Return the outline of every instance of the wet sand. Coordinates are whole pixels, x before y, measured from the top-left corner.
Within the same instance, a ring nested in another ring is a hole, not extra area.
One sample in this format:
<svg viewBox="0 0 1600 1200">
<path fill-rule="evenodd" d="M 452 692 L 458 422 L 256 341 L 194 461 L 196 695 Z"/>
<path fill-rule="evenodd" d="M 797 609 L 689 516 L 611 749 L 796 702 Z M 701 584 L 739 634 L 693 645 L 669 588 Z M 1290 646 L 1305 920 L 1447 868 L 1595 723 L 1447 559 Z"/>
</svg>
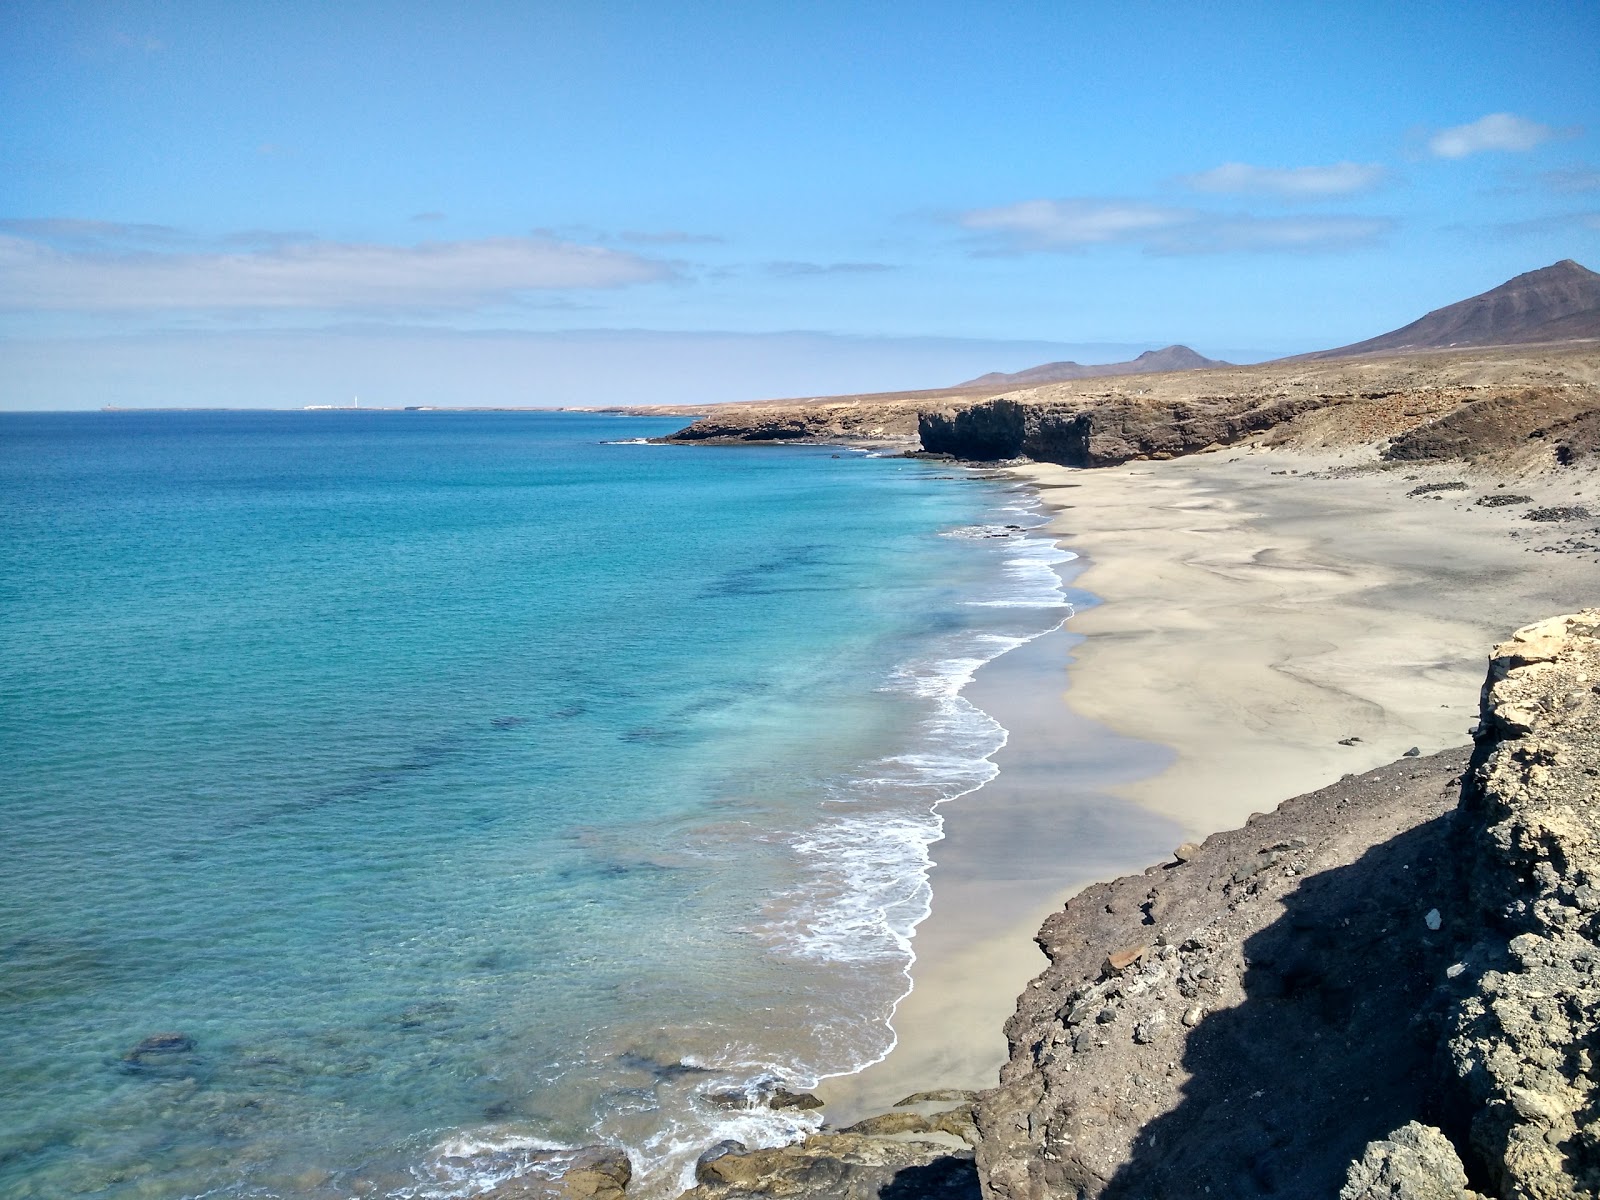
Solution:
<svg viewBox="0 0 1600 1200">
<path fill-rule="evenodd" d="M 1045 965 L 1031 937 L 1044 917 L 1086 883 L 1142 870 L 1181 842 L 1241 824 L 1250 813 L 1393 760 L 1414 746 L 1424 754 L 1467 743 L 1488 651 L 1511 630 L 1543 617 L 1600 603 L 1600 552 L 1545 549 L 1594 529 L 1596 521 L 1542 525 L 1520 519 L 1529 506 L 1484 507 L 1475 499 L 1508 490 L 1600 512 L 1598 477 L 1568 471 L 1501 489 L 1497 478 L 1446 465 L 1343 476 L 1354 459 L 1235 450 L 1169 461 L 1084 471 L 1039 464 L 1012 469 L 1055 510 L 1049 531 L 1081 558 L 1067 568 L 1069 586 L 1092 592 L 1065 627 L 986 665 L 965 694 L 1011 732 L 995 782 L 943 809 L 947 837 L 933 847 L 933 911 L 917 932 L 913 990 L 895 1017 L 899 1046 L 883 1063 L 819 1088 L 834 1124 L 883 1108 L 911 1091 L 992 1085 L 1006 1053 L 1002 1027 L 1023 988 Z M 1468 488 L 1407 496 L 1421 484 L 1461 480 Z"/>
</svg>

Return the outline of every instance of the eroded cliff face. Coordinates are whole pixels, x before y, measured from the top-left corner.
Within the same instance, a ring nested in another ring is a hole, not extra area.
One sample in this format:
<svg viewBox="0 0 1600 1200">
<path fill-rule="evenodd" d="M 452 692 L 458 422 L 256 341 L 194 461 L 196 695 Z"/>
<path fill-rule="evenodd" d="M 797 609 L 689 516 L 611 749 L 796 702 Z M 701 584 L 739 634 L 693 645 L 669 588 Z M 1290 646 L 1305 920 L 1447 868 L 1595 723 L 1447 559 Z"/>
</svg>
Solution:
<svg viewBox="0 0 1600 1200">
<path fill-rule="evenodd" d="M 1048 402 L 1029 403 L 1003 397 L 957 409 L 922 412 L 917 426 L 923 449 L 973 460 L 1029 459 L 1078 467 L 1108 466 L 1134 459 L 1165 459 L 1233 443 L 1330 402 L 1318 396 L 1269 398 L 1201 396 L 1185 403 L 1153 402 L 1116 394 L 1074 403 Z"/>
<path fill-rule="evenodd" d="M 1051 965 L 1026 991 L 1007 1030 L 1012 1052 L 998 1088 L 979 1098 L 977 1160 L 986 1197 L 1012 1199 L 1340 1194 L 1346 1200 L 1386 1197 L 1589 1197 L 1600 1191 L 1600 1115 L 1595 1083 L 1600 1042 L 1600 842 L 1600 609 L 1522 629 L 1492 659 L 1474 755 L 1409 759 L 1298 799 L 1136 876 L 1086 889 L 1040 930 Z"/>
<path fill-rule="evenodd" d="M 1493 1194 L 1555 1199 L 1600 1194 L 1600 932 L 1600 609 L 1527 627 L 1497 649 L 1484 687 L 1482 744 L 1463 796 L 1463 817 L 1478 831 L 1471 896 L 1484 918 L 1483 935 L 1462 959 L 1478 985 L 1451 1013 L 1448 1050 L 1454 1118 L 1464 1126 L 1466 1161 L 1479 1166 Z"/>
</svg>

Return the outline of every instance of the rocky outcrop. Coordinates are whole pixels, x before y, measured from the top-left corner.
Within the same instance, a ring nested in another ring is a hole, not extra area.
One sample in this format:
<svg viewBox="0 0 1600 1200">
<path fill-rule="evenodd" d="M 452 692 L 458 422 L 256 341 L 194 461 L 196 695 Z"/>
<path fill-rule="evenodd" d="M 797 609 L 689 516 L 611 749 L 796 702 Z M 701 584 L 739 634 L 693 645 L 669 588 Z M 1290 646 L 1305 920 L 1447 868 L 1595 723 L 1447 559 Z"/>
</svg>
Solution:
<svg viewBox="0 0 1600 1200">
<path fill-rule="evenodd" d="M 481 1200 L 624 1200 L 625 1192 L 632 1175 L 631 1163 L 625 1151 L 614 1147 L 597 1146 L 571 1151 L 536 1152 L 532 1155 L 527 1169 L 516 1177 L 498 1185 L 483 1196 Z"/>
<path fill-rule="evenodd" d="M 1600 1045 L 1600 954 L 1595 943 L 1600 891 L 1600 610 L 1522 630 L 1493 659 L 1475 752 L 1404 760 L 1285 804 L 1139 875 L 1087 888 L 1039 932 L 1051 965 L 1025 992 L 1007 1029 L 1012 1052 L 997 1089 L 979 1098 L 977 1161 L 987 1197 L 1011 1199 L 1290 1195 L 1453 1197 L 1583 1197 L 1600 1191 L 1600 1110 L 1593 1085 Z"/>
<path fill-rule="evenodd" d="M 917 429 L 917 406 L 901 402 L 828 405 L 731 405 L 720 408 L 659 441 L 671 443 L 731 444 L 773 442 L 898 442 L 914 448 Z"/>
<path fill-rule="evenodd" d="M 1361 1159 L 1351 1165 L 1346 1182 L 1338 1194 L 1340 1200 L 1482 1200 L 1478 1193 L 1469 1190 L 1467 1175 L 1454 1147 L 1439 1130 L 1413 1122 L 1409 1122 L 1386 1138 L 1369 1144 Z"/>
<path fill-rule="evenodd" d="M 923 449 L 973 460 L 1003 460 L 1023 457 L 1075 467 L 1105 466 L 1140 458 L 1166 459 L 1214 446 L 1225 446 L 1329 403 L 1323 396 L 1251 398 L 1200 396 L 1184 402 L 1150 401 L 1116 394 L 1077 403 L 1027 403 L 1003 397 L 953 410 L 923 412 L 917 427 Z"/>
<path fill-rule="evenodd" d="M 1436 420 L 1431 420 L 1391 440 L 1381 455 L 1390 461 L 1465 460 L 1485 455 L 1498 455 L 1530 440 L 1560 440 L 1560 432 L 1569 429 L 1579 430 L 1600 418 L 1600 408 L 1593 393 L 1574 394 L 1562 389 L 1525 388 L 1471 400 Z"/>
<path fill-rule="evenodd" d="M 1482 746 L 1463 798 L 1463 813 L 1478 832 L 1472 898 L 1488 918 L 1484 935 L 1463 957 L 1464 971 L 1477 976 L 1477 988 L 1455 1008 L 1448 1046 L 1449 1066 L 1459 1089 L 1454 1116 L 1466 1127 L 1468 1159 L 1479 1163 L 1494 1194 L 1554 1199 L 1600 1194 L 1600 949 L 1596 943 L 1600 928 L 1600 609 L 1527 627 L 1496 651 L 1484 690 Z"/>
<path fill-rule="evenodd" d="M 701 1158 L 696 1170 L 697 1186 L 679 1200 L 754 1200 L 758 1198 L 812 1198 L 834 1200 L 910 1200 L 943 1196 L 953 1200 L 979 1200 L 979 1190 L 971 1145 L 975 1137 L 970 1093 L 940 1093 L 909 1097 L 891 1112 L 863 1120 L 845 1129 L 814 1134 L 796 1145 L 750 1151 L 736 1143 L 714 1148 Z"/>
</svg>

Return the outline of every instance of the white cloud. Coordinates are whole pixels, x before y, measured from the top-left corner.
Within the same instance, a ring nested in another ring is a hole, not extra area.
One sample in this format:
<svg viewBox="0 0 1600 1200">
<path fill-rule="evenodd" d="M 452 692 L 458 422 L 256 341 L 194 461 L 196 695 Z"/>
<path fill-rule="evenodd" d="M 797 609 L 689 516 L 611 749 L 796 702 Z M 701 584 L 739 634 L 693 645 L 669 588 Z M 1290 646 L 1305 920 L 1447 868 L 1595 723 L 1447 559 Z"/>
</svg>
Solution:
<svg viewBox="0 0 1600 1200">
<path fill-rule="evenodd" d="M 1331 165 L 1288 168 L 1261 167 L 1237 162 L 1227 163 L 1209 170 L 1181 177 L 1181 182 L 1195 191 L 1224 194 L 1263 194 L 1292 199 L 1306 199 L 1355 194 L 1371 191 L 1387 181 L 1389 172 L 1378 164 L 1364 164 L 1346 161 Z"/>
<path fill-rule="evenodd" d="M 1187 211 L 1135 201 L 1069 199 L 1065 200 L 1033 200 L 1000 207 L 972 211 L 961 215 L 960 222 L 966 228 L 998 237 L 1015 249 L 1077 249 L 1088 245 L 1135 241 L 1153 232 L 1179 225 L 1192 218 Z"/>
<path fill-rule="evenodd" d="M 766 263 L 768 273 L 781 277 L 797 277 L 831 275 L 868 274 L 891 272 L 898 268 L 886 263 L 854 261 L 825 263 L 786 260 Z"/>
<path fill-rule="evenodd" d="M 967 228 L 987 236 L 992 252 L 1009 253 L 1080 250 L 1089 246 L 1111 244 L 1137 245 L 1154 254 L 1193 254 L 1247 252 L 1284 252 L 1307 253 L 1347 250 L 1376 242 L 1393 227 L 1389 219 L 1341 215 L 1290 217 L 1261 217 L 1244 214 L 1215 214 L 1196 209 L 1167 207 L 1131 200 L 1037 200 L 966 213 L 959 220 Z"/>
<path fill-rule="evenodd" d="M 1377 243 L 1394 227 L 1390 219 L 1340 215 L 1293 217 L 1259 217 L 1249 216 L 1204 217 L 1175 229 L 1152 242 L 1151 251 L 1165 254 L 1254 253 L 1324 253 L 1355 249 Z"/>
<path fill-rule="evenodd" d="M 1437 157 L 1456 159 L 1487 151 L 1525 152 L 1559 136 L 1558 131 L 1549 126 L 1509 113 L 1491 113 L 1471 123 L 1445 129 L 1433 135 L 1428 142 L 1428 149 Z"/>
<path fill-rule="evenodd" d="M 511 299 L 525 291 L 614 287 L 669 278 L 671 266 L 630 253 L 551 239 L 510 237 L 401 246 L 307 241 L 236 252 L 118 252 L 52 247 L 30 239 L 0 234 L 0 308 L 17 310 L 120 311 L 143 310 L 343 310 L 468 309 Z"/>
</svg>

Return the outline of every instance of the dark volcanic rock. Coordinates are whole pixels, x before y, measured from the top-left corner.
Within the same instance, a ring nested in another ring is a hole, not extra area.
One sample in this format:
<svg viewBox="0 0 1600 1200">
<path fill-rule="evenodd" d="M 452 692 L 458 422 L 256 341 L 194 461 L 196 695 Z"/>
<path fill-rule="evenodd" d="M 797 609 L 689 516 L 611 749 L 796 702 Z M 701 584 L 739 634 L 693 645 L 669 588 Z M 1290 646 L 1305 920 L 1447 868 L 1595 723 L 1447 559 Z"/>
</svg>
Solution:
<svg viewBox="0 0 1600 1200">
<path fill-rule="evenodd" d="M 1532 439 L 1549 439 L 1551 427 L 1563 428 L 1596 411 L 1592 391 L 1576 392 L 1546 388 L 1525 388 L 1468 402 L 1441 418 L 1426 423 L 1390 441 L 1382 455 L 1388 461 L 1411 461 L 1469 459 L 1484 454 L 1511 449 Z"/>
<path fill-rule="evenodd" d="M 1054 402 L 1025 403 L 1003 397 L 959 409 L 923 412 L 917 426 L 924 449 L 971 460 L 992 461 L 1023 457 L 1075 467 L 1105 466 L 1139 458 L 1168 458 L 1215 446 L 1224 446 L 1287 421 L 1295 415 L 1320 407 L 1327 401 L 1317 396 L 1258 398 L 1200 397 L 1188 402 L 1164 402 L 1116 395 L 1066 404 Z"/>
<path fill-rule="evenodd" d="M 910 446 L 917 429 L 917 408 L 907 403 L 819 404 L 786 406 L 727 406 L 702 417 L 670 436 L 653 440 L 670 443 L 700 443 L 723 444 L 808 441 L 813 442 L 890 442 Z"/>
<path fill-rule="evenodd" d="M 1550 506 L 1533 509 L 1523 515 L 1523 519 L 1538 522 L 1551 522 L 1571 520 L 1589 519 L 1592 515 L 1588 509 L 1582 506 Z"/>
</svg>

